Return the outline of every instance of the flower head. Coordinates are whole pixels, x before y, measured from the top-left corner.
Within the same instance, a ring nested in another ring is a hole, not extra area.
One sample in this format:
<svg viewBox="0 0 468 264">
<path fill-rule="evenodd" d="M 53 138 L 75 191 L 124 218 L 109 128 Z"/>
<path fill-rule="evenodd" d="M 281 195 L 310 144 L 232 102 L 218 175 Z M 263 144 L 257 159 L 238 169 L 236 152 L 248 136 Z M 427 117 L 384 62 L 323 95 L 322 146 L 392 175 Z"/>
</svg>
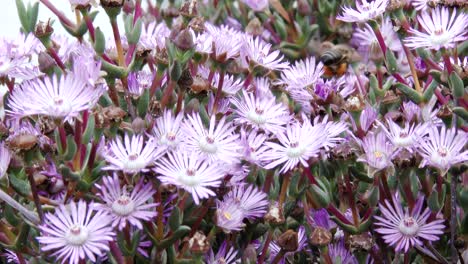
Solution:
<svg viewBox="0 0 468 264">
<path fill-rule="evenodd" d="M 339 240 L 339 241 L 329 246 L 329 251 L 328 253 L 331 259 L 334 260 L 339 263 L 346 264 L 357 264 L 359 263 L 354 255 L 349 252 L 345 247 L 343 238 Z"/>
<path fill-rule="evenodd" d="M 468 14 L 462 11 L 457 16 L 457 10 L 454 9 L 451 15 L 448 8 L 437 7 L 429 12 L 423 12 L 418 18 L 419 23 L 425 32 L 420 31 L 412 28 L 408 31 L 414 35 L 404 39 L 407 46 L 414 49 L 419 48 L 427 48 L 435 50 L 438 50 L 442 48 L 454 48 L 459 43 L 468 40 L 468 34 L 466 30 L 466 26 L 468 23 Z"/>
<path fill-rule="evenodd" d="M 238 256 L 238 251 L 236 250 L 232 247 L 228 250 L 227 249 L 227 245 L 226 241 L 224 241 L 219 248 L 215 256 L 213 249 L 210 250 L 205 260 L 207 264 L 240 264 L 241 260 Z"/>
<path fill-rule="evenodd" d="M 252 185 L 248 186 L 238 186 L 233 188 L 229 193 L 225 195 L 224 200 L 231 200 L 238 205 L 243 212 L 246 218 L 251 219 L 264 217 L 262 215 L 266 214 L 269 203 L 267 198 L 267 194 Z"/>
<path fill-rule="evenodd" d="M 423 167 L 427 165 L 435 167 L 445 173 L 452 166 L 459 163 L 466 162 L 468 159 L 468 151 L 463 151 L 467 141 L 467 134 L 461 130 L 457 130 L 454 128 L 448 129 L 444 126 L 439 128 L 435 126 L 431 126 L 428 135 L 419 141 L 419 145 L 418 152 L 422 155 L 423 159 L 419 167 Z"/>
<path fill-rule="evenodd" d="M 354 34 L 351 42 L 358 47 L 358 51 L 363 55 L 365 59 L 382 59 L 383 55 L 376 36 L 373 29 L 366 23 L 363 28 L 357 28 Z M 390 18 L 386 17 L 382 21 L 380 28 L 381 33 L 383 38 L 386 45 L 391 51 L 398 52 L 402 50 L 402 47 L 399 39 L 396 33 L 393 28 Z"/>
<path fill-rule="evenodd" d="M 154 171 L 159 174 L 158 179 L 163 183 L 172 184 L 180 188 L 182 188 L 191 194 L 195 203 L 199 204 L 201 199 L 207 198 L 216 194 L 209 188 L 217 187 L 221 184 L 221 180 L 225 174 L 221 166 L 217 163 L 210 163 L 204 158 L 199 156 L 197 152 L 192 152 L 190 153 L 178 151 L 177 152 L 169 153 L 167 157 L 160 160 Z"/>
<path fill-rule="evenodd" d="M 13 116 L 20 118 L 33 115 L 43 115 L 58 118 L 64 118 L 66 121 L 78 116 L 79 112 L 85 110 L 92 108 L 96 103 L 104 90 L 98 89 L 75 77 L 70 73 L 59 78 L 55 75 L 51 78 L 47 77 L 42 80 L 37 79 L 30 81 L 23 82 L 23 84 L 15 88 L 11 95 L 7 104 L 10 108 L 9 113 Z"/>
<path fill-rule="evenodd" d="M 127 224 L 127 223 L 140 229 L 143 229 L 142 221 L 148 221 L 157 215 L 155 209 L 158 203 L 147 203 L 148 200 L 152 199 L 152 196 L 155 192 L 151 184 L 144 184 L 142 178 L 136 185 L 131 192 L 128 190 L 128 186 L 121 187 L 118 176 L 114 173 L 114 177 L 103 177 L 103 184 L 98 186 L 101 192 L 101 196 L 105 204 L 99 204 L 97 207 L 102 210 L 107 212 L 113 217 L 112 226 L 114 227 L 118 226 L 119 230 L 122 230 Z"/>
<path fill-rule="evenodd" d="M 245 225 L 243 221 L 245 217 L 243 210 L 239 207 L 237 203 L 230 200 L 225 201 L 216 201 L 217 206 L 216 213 L 216 225 L 224 230 L 224 232 L 229 233 L 233 231 L 239 231 L 243 229 Z"/>
<path fill-rule="evenodd" d="M 285 129 L 285 125 L 291 120 L 288 109 L 282 103 L 276 103 L 275 97 L 269 98 L 256 97 L 251 93 L 244 92 L 242 98 L 232 100 L 233 105 L 237 108 L 235 111 L 238 117 L 234 120 L 239 123 L 248 125 L 256 129 L 260 129 L 270 133 L 277 133 L 282 131 Z"/>
<path fill-rule="evenodd" d="M 343 12 L 342 15 L 337 16 L 337 19 L 347 22 L 365 22 L 372 19 L 376 18 L 384 13 L 386 9 L 388 4 L 388 0 L 376 0 L 370 2 L 366 0 L 358 0 L 354 3 L 356 3 L 356 10 L 348 6 L 343 6 L 342 9 Z"/>
<path fill-rule="evenodd" d="M 385 133 L 381 132 L 377 134 L 371 133 L 366 136 L 361 144 L 365 154 L 357 160 L 367 163 L 369 165 L 369 169 L 373 171 L 374 173 L 388 167 L 394 168 L 391 161 L 394 155 L 396 154 L 394 146 L 389 142 L 386 139 Z"/>
<path fill-rule="evenodd" d="M 270 151 L 265 153 L 264 158 L 270 162 L 264 167 L 269 170 L 279 165 L 283 165 L 280 172 L 284 173 L 295 168 L 298 163 L 301 163 L 304 167 L 308 167 L 308 159 L 318 156 L 319 152 L 327 138 L 323 125 L 312 126 L 306 117 L 303 124 L 295 122 L 290 125 L 288 124 L 285 132 L 279 133 L 276 135 L 280 144 L 273 142 L 264 143 L 272 149 Z"/>
<path fill-rule="evenodd" d="M 281 75 L 281 79 L 276 83 L 281 85 L 285 85 L 287 91 L 291 92 L 296 89 L 300 90 L 305 88 L 310 87 L 318 80 L 323 73 L 323 65 L 321 62 L 317 63 L 315 57 L 310 57 L 304 60 L 296 61 L 295 64 L 284 70 Z"/>
<path fill-rule="evenodd" d="M 150 139 L 145 142 L 143 135 L 134 135 L 130 138 L 126 133 L 123 144 L 121 139 L 117 138 L 109 144 L 107 151 L 104 152 L 104 157 L 109 164 L 103 169 L 112 170 L 121 170 L 125 172 L 132 173 L 142 171 L 146 171 L 148 166 L 152 165 L 155 159 L 159 157 L 162 153 L 162 148 L 157 148 L 154 139 Z"/>
<path fill-rule="evenodd" d="M 242 62 L 246 64 L 246 65 L 259 66 L 269 70 L 276 70 L 285 69 L 290 65 L 286 62 L 282 62 L 283 58 L 283 55 L 281 55 L 279 50 L 271 51 L 272 45 L 263 41 L 260 37 L 252 38 L 254 37 L 246 36 L 244 44 L 240 52 Z"/>
<path fill-rule="evenodd" d="M 437 241 L 445 228 L 443 224 L 444 220 L 435 220 L 428 223 L 428 219 L 431 213 L 429 207 L 422 211 L 423 199 L 424 198 L 420 197 L 412 210 L 406 208 L 404 211 L 400 203 L 395 203 L 395 201 L 393 206 L 388 200 L 378 205 L 383 216 L 374 216 L 377 220 L 376 225 L 380 227 L 375 230 L 382 235 L 385 242 L 391 246 L 395 246 L 397 252 L 401 251 L 408 252 L 408 250 L 416 245 L 423 246 L 423 240 L 432 241 Z"/>
<path fill-rule="evenodd" d="M 61 259 L 61 264 L 65 263 L 78 264 L 81 259 L 88 259 L 95 263 L 97 257 L 104 255 L 109 249 L 109 242 L 114 240 L 114 234 L 112 231 L 112 217 L 103 211 L 97 210 L 92 203 L 88 204 L 82 200 L 77 203 L 73 202 L 67 205 L 60 205 L 56 210 L 54 214 L 48 213 L 45 216 L 44 225 L 40 226 L 41 236 L 37 237 L 38 241 L 40 242 L 42 251 L 56 251 L 51 255 Z"/>
<path fill-rule="evenodd" d="M 246 4 L 248 6 L 255 11 L 260 12 L 264 10 L 268 7 L 269 3 L 269 1 L 267 0 L 242 0 L 242 2 Z"/>
<path fill-rule="evenodd" d="M 241 136 L 241 144 L 243 148 L 243 158 L 247 160 L 252 163 L 262 166 L 263 162 L 263 155 L 268 151 L 269 147 L 265 146 L 265 142 L 268 137 L 263 133 L 259 133 L 255 130 L 247 131 L 242 127 L 240 132 Z"/>
<path fill-rule="evenodd" d="M 237 151 L 241 149 L 238 143 L 238 135 L 233 133 L 235 128 L 231 123 L 227 122 L 224 116 L 216 125 L 216 119 L 215 115 L 212 115 L 208 131 L 204 126 L 199 114 L 193 114 L 187 117 L 186 121 L 183 125 L 182 130 L 186 138 L 186 147 L 192 151 L 195 151 L 199 155 L 211 163 L 218 161 L 226 163 L 236 163 L 239 161 L 240 155 Z"/>
<path fill-rule="evenodd" d="M 155 126 L 153 128 L 153 134 L 158 145 L 166 149 L 166 152 L 176 150 L 179 146 L 182 141 L 182 135 L 181 126 L 183 118 L 183 114 L 179 114 L 175 117 L 170 110 L 166 110 L 161 117 L 158 117 L 155 122 Z"/>
<path fill-rule="evenodd" d="M 388 129 L 382 124 L 381 125 L 385 133 L 394 146 L 398 148 L 404 148 L 411 152 L 412 152 L 414 146 L 419 140 L 425 132 L 425 125 L 420 125 L 410 124 L 409 122 L 405 122 L 405 126 L 403 128 L 390 119 L 388 117 L 387 121 Z"/>
<path fill-rule="evenodd" d="M 298 252 L 305 251 L 310 251 L 310 249 L 308 249 L 307 236 L 306 231 L 304 226 L 300 226 L 297 233 L 297 249 L 294 251 L 288 252 L 284 254 L 284 255 L 278 263 L 282 264 L 289 263 L 285 260 Z M 270 244 L 270 258 L 272 262 L 275 259 L 276 255 L 280 253 L 281 248 L 276 241 L 272 241 Z"/>
</svg>

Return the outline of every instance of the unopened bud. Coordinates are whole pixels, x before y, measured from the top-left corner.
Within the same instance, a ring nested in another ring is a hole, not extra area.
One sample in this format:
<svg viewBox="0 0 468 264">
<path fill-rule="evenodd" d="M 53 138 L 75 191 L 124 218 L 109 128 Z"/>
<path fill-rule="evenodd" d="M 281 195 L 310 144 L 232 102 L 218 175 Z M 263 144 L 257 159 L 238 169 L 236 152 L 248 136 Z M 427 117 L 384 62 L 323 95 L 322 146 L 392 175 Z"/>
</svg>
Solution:
<svg viewBox="0 0 468 264">
<path fill-rule="evenodd" d="M 139 134 L 146 130 L 145 129 L 146 125 L 144 120 L 142 118 L 138 117 L 136 117 L 132 122 L 131 127 L 132 125 L 132 130 L 137 134 Z"/>
<path fill-rule="evenodd" d="M 310 5 L 309 4 L 307 0 L 298 0 L 297 2 L 298 8 L 297 6 L 298 13 L 302 16 L 306 16 L 310 14 L 311 14 L 312 10 Z"/>
<path fill-rule="evenodd" d="M 277 241 L 281 249 L 287 252 L 293 252 L 297 250 L 299 245 L 298 244 L 298 233 L 293 230 L 289 229 L 281 235 L 280 236 Z"/>
<path fill-rule="evenodd" d="M 175 46 L 182 50 L 188 50 L 194 47 L 194 42 L 192 34 L 189 29 L 184 29 L 180 31 L 175 38 L 174 41 Z"/>
<path fill-rule="evenodd" d="M 129 0 L 125 1 L 125 2 L 123 6 L 123 9 L 122 9 L 125 14 L 133 14 L 135 9 L 135 4 L 133 0 Z"/>
<path fill-rule="evenodd" d="M 315 246 L 324 246 L 328 245 L 331 241 L 333 237 L 330 231 L 322 227 L 318 226 L 312 232 L 310 236 L 310 243 Z"/>
<path fill-rule="evenodd" d="M 44 52 L 40 52 L 38 55 L 38 62 L 39 70 L 44 73 L 50 73 L 54 66 L 56 66 L 56 62 L 55 61 L 48 53 Z"/>
<path fill-rule="evenodd" d="M 264 30 L 260 21 L 260 20 L 256 17 L 250 21 L 245 29 L 246 33 L 248 33 L 254 36 L 258 36 L 262 34 Z"/>
<path fill-rule="evenodd" d="M 195 76 L 195 78 L 193 78 L 193 82 L 190 88 L 192 93 L 197 94 L 201 92 L 208 91 L 210 88 L 210 83 L 204 78 L 199 76 Z"/>
</svg>

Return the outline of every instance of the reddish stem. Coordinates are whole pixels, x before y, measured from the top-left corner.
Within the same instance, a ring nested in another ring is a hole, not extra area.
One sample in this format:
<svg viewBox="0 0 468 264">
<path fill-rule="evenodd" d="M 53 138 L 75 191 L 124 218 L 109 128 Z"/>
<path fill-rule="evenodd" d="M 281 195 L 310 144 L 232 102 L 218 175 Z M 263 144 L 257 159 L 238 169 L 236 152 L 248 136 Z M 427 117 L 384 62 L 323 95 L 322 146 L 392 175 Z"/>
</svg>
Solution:
<svg viewBox="0 0 468 264">
<path fill-rule="evenodd" d="M 75 27 L 74 23 L 70 20 L 61 12 L 51 3 L 50 4 L 49 0 L 39 0 L 56 15 L 62 23 L 71 28 L 75 28 Z"/>
</svg>

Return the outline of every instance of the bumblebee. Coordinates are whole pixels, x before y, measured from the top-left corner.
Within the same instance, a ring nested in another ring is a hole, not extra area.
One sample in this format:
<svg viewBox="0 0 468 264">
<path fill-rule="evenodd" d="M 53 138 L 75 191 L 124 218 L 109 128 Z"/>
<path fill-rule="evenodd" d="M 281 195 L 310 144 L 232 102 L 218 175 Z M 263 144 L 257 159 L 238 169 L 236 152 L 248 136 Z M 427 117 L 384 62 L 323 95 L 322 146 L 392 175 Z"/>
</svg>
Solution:
<svg viewBox="0 0 468 264">
<path fill-rule="evenodd" d="M 357 61 L 360 59 L 358 55 L 353 48 L 345 44 L 341 44 L 335 45 L 332 43 L 327 41 L 322 43 L 320 49 L 320 60 L 324 66 L 324 72 L 323 77 L 330 78 L 335 76 L 340 77 L 346 73 L 350 62 Z"/>
<path fill-rule="evenodd" d="M 320 56 L 320 60 L 324 65 L 324 77 L 329 78 L 336 76 L 340 77 L 346 73 L 348 67 L 348 63 L 347 56 L 344 54 L 339 50 L 335 48 L 325 52 Z"/>
</svg>

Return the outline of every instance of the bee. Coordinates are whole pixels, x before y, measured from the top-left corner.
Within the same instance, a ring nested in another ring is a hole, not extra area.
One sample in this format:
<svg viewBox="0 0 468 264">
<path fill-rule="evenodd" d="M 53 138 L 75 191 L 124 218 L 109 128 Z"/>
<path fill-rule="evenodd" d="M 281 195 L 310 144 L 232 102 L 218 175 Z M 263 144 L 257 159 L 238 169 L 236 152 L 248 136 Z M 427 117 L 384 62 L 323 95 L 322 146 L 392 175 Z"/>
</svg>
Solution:
<svg viewBox="0 0 468 264">
<path fill-rule="evenodd" d="M 335 76 L 340 77 L 344 75 L 347 71 L 349 63 L 352 61 L 356 61 L 358 56 L 354 49 L 347 45 L 343 44 L 335 45 L 330 42 L 323 42 L 320 49 L 320 60 L 324 66 L 324 72 L 323 76 L 326 78 L 330 78 Z"/>
</svg>

